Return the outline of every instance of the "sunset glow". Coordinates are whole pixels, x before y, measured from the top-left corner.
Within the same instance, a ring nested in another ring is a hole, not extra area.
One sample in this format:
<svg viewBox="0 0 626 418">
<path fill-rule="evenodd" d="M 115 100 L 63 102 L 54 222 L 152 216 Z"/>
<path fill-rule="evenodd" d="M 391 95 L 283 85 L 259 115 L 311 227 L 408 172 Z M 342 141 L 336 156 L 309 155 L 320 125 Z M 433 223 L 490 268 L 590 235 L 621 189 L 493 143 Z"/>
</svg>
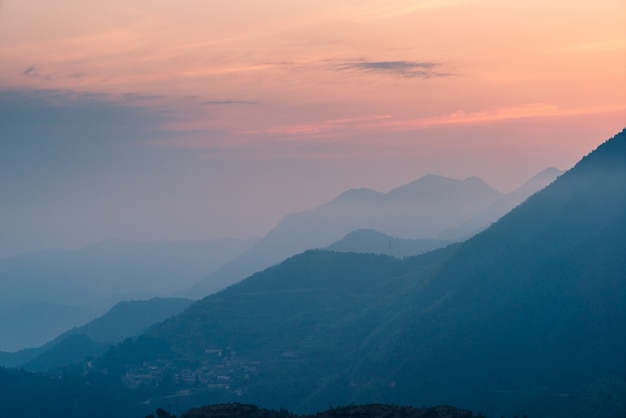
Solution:
<svg viewBox="0 0 626 418">
<path fill-rule="evenodd" d="M 150 0 L 83 1 L 5 0 L 0 3 L 0 106 L 7 109 L 1 141 L 7 158 L 22 158 L 2 167 L 0 193 L 16 197 L 23 188 L 59 192 L 66 204 L 82 206 L 82 215 L 67 220 L 60 207 L 46 214 L 59 227 L 98 217 L 105 200 L 108 211 L 102 222 L 119 225 L 108 233 L 78 234 L 67 242 L 85 242 L 121 233 L 130 238 L 199 238 L 209 236 L 246 236 L 265 233 L 283 214 L 321 204 L 346 188 L 364 186 L 386 190 L 430 172 L 460 178 L 475 175 L 506 192 L 547 166 L 565 169 L 626 125 L 626 9 L 622 0 L 501 2 L 496 0 L 342 1 L 241 0 L 229 2 Z M 20 226 L 37 219 L 42 201 L 14 197 L 0 208 L 0 228 Z M 71 108 L 92 109 L 108 118 L 96 137 L 83 139 L 99 145 L 75 146 L 69 136 L 89 134 L 90 129 L 76 128 L 87 119 L 72 123 Z M 149 205 L 154 213 L 141 221 L 147 228 L 173 215 L 181 220 L 149 235 L 134 221 Z M 45 141 L 57 141 L 48 159 L 32 154 L 52 146 Z M 119 189 L 109 187 L 116 176 L 129 178 Z M 67 166 L 64 158 L 69 155 L 86 163 Z M 159 192 L 177 197 L 160 203 Z M 50 176 L 37 176 L 36 170 L 50 170 Z M 29 137 L 40 134 L 39 125 L 50 137 Z"/>
</svg>

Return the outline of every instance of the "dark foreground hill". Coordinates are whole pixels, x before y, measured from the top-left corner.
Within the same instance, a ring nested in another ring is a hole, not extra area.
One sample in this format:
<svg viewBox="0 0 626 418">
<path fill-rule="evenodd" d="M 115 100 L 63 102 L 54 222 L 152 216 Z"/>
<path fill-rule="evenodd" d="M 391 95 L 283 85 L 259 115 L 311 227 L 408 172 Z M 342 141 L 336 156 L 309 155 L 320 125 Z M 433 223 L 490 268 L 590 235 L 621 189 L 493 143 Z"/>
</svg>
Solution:
<svg viewBox="0 0 626 418">
<path fill-rule="evenodd" d="M 476 416 L 471 412 L 448 406 L 442 406 L 427 408 L 416 408 L 382 404 L 354 405 L 332 409 L 312 415 L 295 415 L 283 409 L 277 411 L 259 408 L 253 405 L 232 403 L 215 405 L 199 408 L 195 408 L 183 414 L 181 418 L 300 418 L 415 418 L 472 418 Z"/>
<path fill-rule="evenodd" d="M 443 399 L 474 407 L 481 396 L 489 397 L 491 405 L 501 404 L 500 410 L 522 412 L 542 416 L 554 414 L 560 399 L 577 400 L 604 385 L 608 386 L 604 406 L 625 395 L 626 361 L 626 242 L 626 132 L 622 131 L 541 192 L 535 195 L 483 233 L 461 245 L 428 282 L 404 307 L 404 312 L 385 321 L 378 327 L 373 342 L 362 345 L 358 353 L 359 365 L 348 374 L 362 386 L 345 391 L 358 399 L 370 396 L 374 386 L 383 399 L 404 400 L 426 392 L 433 403 Z M 613 403 L 614 409 L 605 416 L 620 416 L 625 412 L 623 403 Z M 379 382 L 374 385 L 366 384 L 375 379 Z"/>
<path fill-rule="evenodd" d="M 348 234 L 342 239 L 325 248 L 330 251 L 363 253 L 378 254 L 385 254 L 393 257 L 402 258 L 422 254 L 445 246 L 450 243 L 442 240 L 430 239 L 404 239 L 393 237 L 371 229 L 359 229 Z"/>
<path fill-rule="evenodd" d="M 144 417 L 152 409 L 141 403 L 144 394 L 137 392 L 131 393 L 121 385 L 118 379 L 101 375 L 67 376 L 60 378 L 52 378 L 45 376 L 14 369 L 7 369 L 0 367 L 0 417 L 39 418 L 43 417 L 54 418 L 107 418 L 111 417 L 124 418 Z"/>
<path fill-rule="evenodd" d="M 142 336 L 117 347 L 101 360 L 98 367 L 121 376 L 127 387 L 150 388 L 155 396 L 173 396 L 192 405 L 238 400 L 300 411 L 313 411 L 337 404 L 378 402 L 415 405 L 445 403 L 483 412 L 489 416 L 514 415 L 565 417 L 587 416 L 624 417 L 626 388 L 626 131 L 622 131 L 548 186 L 480 234 L 461 244 L 403 260 L 380 256 L 309 251 L 192 305 L 188 310 Z"/>
</svg>

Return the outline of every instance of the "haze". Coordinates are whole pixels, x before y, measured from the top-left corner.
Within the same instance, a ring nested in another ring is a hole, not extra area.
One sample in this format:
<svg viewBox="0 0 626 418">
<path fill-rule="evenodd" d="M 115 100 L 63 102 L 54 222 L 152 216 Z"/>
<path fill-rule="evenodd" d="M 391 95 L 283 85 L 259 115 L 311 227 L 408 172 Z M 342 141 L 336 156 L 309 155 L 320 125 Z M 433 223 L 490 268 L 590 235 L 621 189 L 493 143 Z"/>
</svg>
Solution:
<svg viewBox="0 0 626 418">
<path fill-rule="evenodd" d="M 624 126 L 626 115 L 624 4 L 623 0 L 506 2 L 491 0 L 395 1 L 239 1 L 235 2 L 115 0 L 104 2 L 70 0 L 3 0 L 0 4 L 0 243 L 6 255 L 47 247 L 71 248 L 109 238 L 148 240 L 262 236 L 287 213 L 310 209 L 355 186 L 385 191 L 431 173 L 462 179 L 476 175 L 505 193 L 548 166 L 566 169 Z"/>
</svg>

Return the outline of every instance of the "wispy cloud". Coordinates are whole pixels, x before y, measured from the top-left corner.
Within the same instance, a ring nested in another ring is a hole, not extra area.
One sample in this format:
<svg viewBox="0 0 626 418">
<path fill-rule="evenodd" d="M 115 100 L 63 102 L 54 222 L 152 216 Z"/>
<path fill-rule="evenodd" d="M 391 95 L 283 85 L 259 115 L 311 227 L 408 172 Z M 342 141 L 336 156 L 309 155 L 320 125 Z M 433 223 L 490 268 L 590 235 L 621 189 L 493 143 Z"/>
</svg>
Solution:
<svg viewBox="0 0 626 418">
<path fill-rule="evenodd" d="M 145 138 L 176 116 L 170 110 L 161 107 L 150 106 L 127 95 L 117 96 L 98 93 L 85 93 L 60 89 L 0 89 L 0 123 L 6 135 L 12 132 L 19 133 L 13 140 L 29 136 L 40 140 L 43 132 L 53 138 L 53 131 L 65 130 L 66 136 L 61 135 L 55 140 L 69 142 L 89 138 L 92 142 L 97 137 L 110 142 L 133 141 L 137 138 Z M 8 141 L 13 138 L 2 138 Z"/>
<path fill-rule="evenodd" d="M 35 66 L 30 66 L 22 72 L 23 75 L 28 76 L 32 76 L 36 71 Z"/>
<path fill-rule="evenodd" d="M 49 81 L 59 77 L 64 78 L 80 79 L 82 76 L 82 74 L 78 72 L 57 72 L 45 71 L 41 70 L 38 66 L 32 65 L 27 68 L 23 70 L 21 74 L 26 77 L 32 78 L 36 78 L 45 80 Z"/>
<path fill-rule="evenodd" d="M 37 67 L 33 65 L 21 72 L 23 76 L 31 78 L 42 78 L 47 80 L 51 80 L 54 76 L 50 73 L 44 73 Z"/>
<path fill-rule="evenodd" d="M 424 118 L 402 119 L 396 118 L 390 115 L 369 115 L 357 117 L 334 119 L 316 122 L 280 125 L 272 126 L 264 129 L 240 131 L 236 134 L 247 136 L 269 136 L 277 138 L 333 138 L 353 136 L 358 133 L 367 132 L 388 132 L 409 131 L 436 126 L 451 125 L 466 125 L 535 118 L 554 118 L 616 112 L 626 110 L 626 105 L 616 105 L 574 108 L 562 108 L 556 105 L 541 103 L 534 103 L 517 106 L 502 107 L 473 112 L 459 111 L 444 115 Z"/>
<path fill-rule="evenodd" d="M 254 101 L 232 100 L 212 100 L 210 101 L 206 101 L 202 103 L 203 105 L 214 106 L 235 105 L 255 105 L 259 104 L 258 102 Z"/>
<path fill-rule="evenodd" d="M 491 109 L 475 112 L 471 112 L 459 111 L 446 115 L 427 118 L 383 121 L 369 126 L 370 129 L 407 130 L 439 125 L 451 125 L 485 123 L 510 120 L 536 118 L 557 117 L 566 117 L 593 114 L 617 112 L 626 110 L 626 106 L 622 105 L 616 105 L 574 108 L 564 108 L 554 105 L 542 103 L 533 103 L 524 105 Z"/>
<path fill-rule="evenodd" d="M 322 137 L 335 136 L 352 131 L 360 125 L 390 119 L 391 115 L 367 115 L 365 116 L 331 119 L 318 122 L 296 124 L 280 125 L 261 130 L 252 130 L 240 131 L 239 133 L 245 135 L 261 135 L 284 136 L 297 136 Z"/>
<path fill-rule="evenodd" d="M 335 68 L 340 71 L 358 71 L 368 73 L 388 74 L 405 78 L 420 78 L 424 79 L 436 77 L 442 77 L 452 75 L 444 71 L 439 71 L 443 64 L 434 62 L 402 61 L 368 61 L 356 60 L 358 61 L 345 62 L 338 65 Z"/>
<path fill-rule="evenodd" d="M 504 120 L 531 118 L 538 117 L 553 116 L 564 112 L 558 106 L 542 103 L 533 103 L 519 106 L 505 107 L 491 109 L 475 112 L 458 111 L 447 115 L 417 120 L 418 124 L 424 126 L 459 124 L 466 124 Z"/>
</svg>

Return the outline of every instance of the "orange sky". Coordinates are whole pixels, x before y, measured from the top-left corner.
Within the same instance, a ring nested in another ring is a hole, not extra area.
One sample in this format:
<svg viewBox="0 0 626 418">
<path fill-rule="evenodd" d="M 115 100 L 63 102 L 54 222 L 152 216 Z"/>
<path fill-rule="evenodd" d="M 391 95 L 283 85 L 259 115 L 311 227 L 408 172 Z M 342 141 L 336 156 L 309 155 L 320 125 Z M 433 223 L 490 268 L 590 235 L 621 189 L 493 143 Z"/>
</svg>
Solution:
<svg viewBox="0 0 626 418">
<path fill-rule="evenodd" d="M 520 1 L 484 0 L 343 1 L 243 0 L 218 2 L 202 0 L 112 0 L 105 2 L 82 0 L 1 0 L 0 5 L 0 90 L 62 92 L 60 100 L 81 101 L 86 97 L 167 115 L 150 123 L 155 137 L 145 139 L 143 146 L 210 154 L 230 161 L 295 160 L 341 161 L 355 166 L 353 172 L 307 199 L 291 198 L 299 204 L 283 204 L 283 210 L 302 210 L 349 187 L 368 186 L 384 190 L 430 172 L 459 177 L 477 175 L 501 190 L 510 190 L 548 164 L 564 169 L 626 125 L 626 10 L 623 0 L 536 0 Z M 385 168 L 386 176 L 363 174 L 371 163 Z M 275 210 L 261 231 L 282 216 Z"/>
<path fill-rule="evenodd" d="M 165 100 L 179 100 L 186 96 L 197 96 L 199 102 L 253 102 L 264 106 L 231 106 L 215 121 L 206 123 L 202 113 L 215 113 L 215 108 L 196 109 L 197 117 L 189 121 L 190 126 L 218 127 L 238 131 L 294 132 L 284 126 L 325 126 L 328 120 L 351 119 L 350 131 L 379 128 L 368 119 L 387 114 L 395 127 L 413 128 L 415 120 L 438 118 L 443 121 L 458 113 L 517 118 L 625 111 L 624 80 L 626 42 L 624 1 L 547 1 L 504 2 L 495 0 L 355 1 L 235 1 L 231 2 L 130 0 L 101 2 L 84 1 L 4 0 L 0 10 L 1 87 L 59 88 L 115 94 L 134 93 L 166 96 Z M 422 74 L 409 68 L 376 68 L 372 63 L 435 63 Z"/>
</svg>

